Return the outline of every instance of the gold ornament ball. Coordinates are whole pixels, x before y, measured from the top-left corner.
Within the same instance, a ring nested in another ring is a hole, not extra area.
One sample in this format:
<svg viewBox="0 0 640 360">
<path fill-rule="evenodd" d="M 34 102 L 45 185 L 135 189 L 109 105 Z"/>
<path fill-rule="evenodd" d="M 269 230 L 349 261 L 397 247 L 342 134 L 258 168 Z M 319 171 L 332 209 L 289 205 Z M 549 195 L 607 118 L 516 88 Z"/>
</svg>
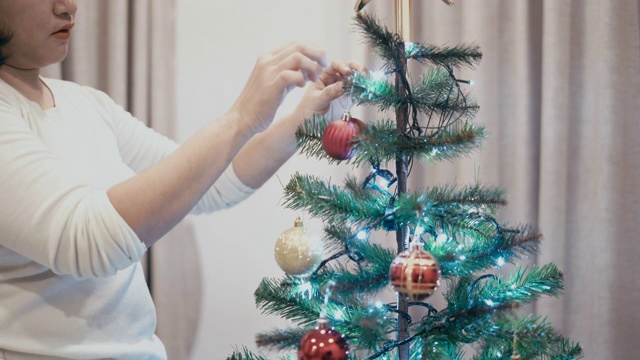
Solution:
<svg viewBox="0 0 640 360">
<path fill-rule="evenodd" d="M 295 222 L 294 227 L 286 230 L 280 235 L 276 242 L 274 252 L 276 261 L 280 268 L 286 273 L 290 275 L 305 275 L 314 271 L 322 260 L 324 251 L 321 239 L 316 233 L 304 227 L 302 221 L 298 218 Z"/>
</svg>

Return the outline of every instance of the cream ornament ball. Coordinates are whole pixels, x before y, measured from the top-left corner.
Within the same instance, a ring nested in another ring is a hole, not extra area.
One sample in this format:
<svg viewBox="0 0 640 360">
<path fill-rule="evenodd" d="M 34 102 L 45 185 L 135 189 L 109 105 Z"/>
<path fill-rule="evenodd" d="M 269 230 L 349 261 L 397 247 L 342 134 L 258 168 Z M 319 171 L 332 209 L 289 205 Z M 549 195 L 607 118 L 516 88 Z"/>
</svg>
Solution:
<svg viewBox="0 0 640 360">
<path fill-rule="evenodd" d="M 294 222 L 294 227 L 286 230 L 280 235 L 276 242 L 274 252 L 276 261 L 280 268 L 286 273 L 290 275 L 306 275 L 314 271 L 321 262 L 324 254 L 324 248 L 320 237 L 316 233 L 309 229 L 304 227 L 302 222 L 299 218 Z"/>
</svg>

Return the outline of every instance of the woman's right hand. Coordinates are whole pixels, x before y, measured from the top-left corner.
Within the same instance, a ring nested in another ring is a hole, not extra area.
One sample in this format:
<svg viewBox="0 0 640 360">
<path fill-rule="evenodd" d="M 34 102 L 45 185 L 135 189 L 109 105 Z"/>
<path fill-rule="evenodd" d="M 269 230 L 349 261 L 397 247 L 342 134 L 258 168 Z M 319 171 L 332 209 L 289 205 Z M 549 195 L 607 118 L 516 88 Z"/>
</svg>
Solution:
<svg viewBox="0 0 640 360">
<path fill-rule="evenodd" d="M 291 43 L 259 57 L 249 78 L 239 96 L 229 111 L 236 113 L 242 121 L 246 121 L 249 128 L 254 134 L 263 131 L 268 128 L 272 121 L 278 108 L 282 103 L 287 94 L 295 87 L 304 87 L 307 81 L 315 81 L 323 69 L 327 65 L 325 52 L 320 49 L 299 43 Z"/>
</svg>

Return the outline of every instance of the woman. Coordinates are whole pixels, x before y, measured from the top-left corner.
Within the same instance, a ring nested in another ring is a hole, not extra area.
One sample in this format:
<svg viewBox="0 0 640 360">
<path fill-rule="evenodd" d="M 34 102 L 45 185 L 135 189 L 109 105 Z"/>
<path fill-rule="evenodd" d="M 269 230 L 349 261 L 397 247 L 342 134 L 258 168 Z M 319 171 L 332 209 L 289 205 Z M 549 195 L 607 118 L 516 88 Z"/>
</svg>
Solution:
<svg viewBox="0 0 640 360">
<path fill-rule="evenodd" d="M 296 150 L 294 132 L 301 120 L 329 110 L 330 103 L 342 94 L 342 80 L 351 73 L 351 68 L 362 70 L 360 64 L 335 61 L 326 67 L 322 50 L 301 44 L 290 44 L 260 57 L 239 97 L 224 115 L 208 124 L 181 147 L 147 128 L 101 92 L 69 82 L 41 78 L 40 68 L 65 59 L 76 13 L 76 0 L 0 0 L 0 173 L 0 354 L 6 359 L 166 359 L 166 352 L 155 334 L 155 311 L 138 262 L 144 252 L 188 213 L 208 212 L 236 204 L 265 182 Z M 276 110 L 291 89 L 304 86 L 310 84 L 299 105 L 291 114 L 272 124 Z"/>
</svg>

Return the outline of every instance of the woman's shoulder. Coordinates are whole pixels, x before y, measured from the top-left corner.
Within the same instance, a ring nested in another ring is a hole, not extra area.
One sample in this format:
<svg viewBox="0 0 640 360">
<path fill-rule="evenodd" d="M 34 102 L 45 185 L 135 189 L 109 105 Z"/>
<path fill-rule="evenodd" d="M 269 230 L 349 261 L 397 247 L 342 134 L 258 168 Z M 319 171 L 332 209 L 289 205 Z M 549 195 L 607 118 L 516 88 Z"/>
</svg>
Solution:
<svg viewBox="0 0 640 360">
<path fill-rule="evenodd" d="M 86 93 L 90 94 L 99 91 L 89 86 L 82 85 L 72 81 L 65 80 L 53 78 L 49 78 L 41 77 L 42 81 L 54 92 L 63 92 L 82 93 Z"/>
<path fill-rule="evenodd" d="M 81 84 L 71 81 L 52 78 L 42 78 L 43 82 L 48 86 L 55 95 L 71 98 L 77 101 L 83 99 L 99 103 L 101 105 L 106 106 L 110 106 L 113 104 L 113 100 L 104 92 L 93 87 Z"/>
</svg>

